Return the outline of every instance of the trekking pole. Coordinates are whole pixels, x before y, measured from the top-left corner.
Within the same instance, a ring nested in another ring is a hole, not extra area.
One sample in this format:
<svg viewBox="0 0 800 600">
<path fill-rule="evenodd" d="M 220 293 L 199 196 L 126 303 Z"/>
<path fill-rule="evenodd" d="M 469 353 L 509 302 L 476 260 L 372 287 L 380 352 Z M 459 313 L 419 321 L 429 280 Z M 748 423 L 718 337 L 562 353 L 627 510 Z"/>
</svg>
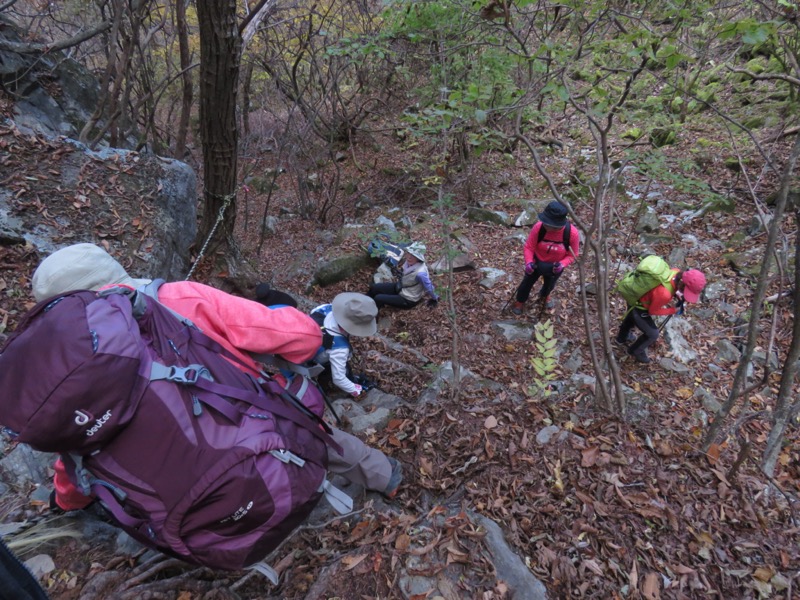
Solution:
<svg viewBox="0 0 800 600">
<path fill-rule="evenodd" d="M 340 418 L 330 400 L 327 395 L 322 389 L 320 385 L 315 381 L 309 380 L 318 390 L 322 396 L 325 403 L 335 419 L 336 422 L 339 427 L 342 427 L 342 422 Z"/>
<path fill-rule="evenodd" d="M 512 299 L 515 299 L 522 284 L 522 281 L 517 287 L 513 293 L 511 297 L 510 296 L 501 310 L 501 314 L 503 311 L 504 313 Z M 524 282 L 524 277 L 523 280 Z"/>
<path fill-rule="evenodd" d="M 660 333 L 675 314 L 682 314 L 683 311 L 684 301 L 682 298 L 676 306 L 676 312 L 670 315 L 663 321 L 659 327 L 659 331 Z"/>
</svg>

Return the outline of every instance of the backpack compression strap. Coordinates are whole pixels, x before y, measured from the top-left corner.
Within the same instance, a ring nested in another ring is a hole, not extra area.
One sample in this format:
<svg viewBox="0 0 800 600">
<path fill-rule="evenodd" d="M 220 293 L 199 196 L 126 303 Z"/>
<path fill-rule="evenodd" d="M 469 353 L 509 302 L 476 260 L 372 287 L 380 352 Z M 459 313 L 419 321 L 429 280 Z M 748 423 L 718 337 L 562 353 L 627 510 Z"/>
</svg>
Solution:
<svg viewBox="0 0 800 600">
<path fill-rule="evenodd" d="M 272 380 L 262 384 L 282 398 L 289 406 L 279 404 L 279 408 L 264 405 L 264 398 L 253 392 L 216 383 L 209 379 L 208 370 L 202 365 L 196 364 L 185 367 L 168 367 L 153 361 L 150 380 L 163 379 L 186 385 L 195 385 L 212 392 L 238 399 L 264 409 L 270 410 L 306 429 L 340 454 L 342 450 L 329 435 L 330 428 L 324 420 L 304 406 L 300 400 Z M 190 338 L 196 343 L 230 360 L 235 364 L 244 365 L 240 359 L 221 345 L 206 335 L 189 320 L 160 303 L 153 295 L 164 280 L 155 280 L 151 293 L 145 288 L 135 293 L 131 299 L 134 304 L 134 315 L 138 318 L 143 316 L 148 307 L 148 300 L 157 304 L 168 311 L 187 327 Z M 233 422 L 238 422 L 239 415 L 235 415 L 221 405 L 215 407 Z M 130 292 L 130 288 L 116 288 L 116 290 Z"/>
</svg>

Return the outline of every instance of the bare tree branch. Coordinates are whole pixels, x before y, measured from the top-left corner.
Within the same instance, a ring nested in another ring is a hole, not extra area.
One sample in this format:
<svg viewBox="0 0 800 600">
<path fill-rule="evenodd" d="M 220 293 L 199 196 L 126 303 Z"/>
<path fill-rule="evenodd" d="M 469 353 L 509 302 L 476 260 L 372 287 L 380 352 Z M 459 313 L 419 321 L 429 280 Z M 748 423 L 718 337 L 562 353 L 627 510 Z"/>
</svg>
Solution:
<svg viewBox="0 0 800 600">
<path fill-rule="evenodd" d="M 12 42 L 5 40 L 0 40 L 0 50 L 4 50 L 21 54 L 44 54 L 76 46 L 110 29 L 113 25 L 113 21 L 104 21 L 96 26 L 68 39 L 50 44 L 32 43 Z"/>
<path fill-rule="evenodd" d="M 769 81 L 776 80 L 784 81 L 792 84 L 796 86 L 800 86 L 800 79 L 787 74 L 778 73 L 758 74 L 743 68 L 734 68 L 728 67 L 728 70 L 735 73 L 745 74 L 749 77 L 755 80 L 765 80 Z"/>
<path fill-rule="evenodd" d="M 259 4 L 253 8 L 246 18 L 242 22 L 239 26 L 239 31 L 243 39 L 243 50 L 253 36 L 263 20 L 269 13 L 271 9 L 275 7 L 275 0 L 260 0 Z"/>
</svg>

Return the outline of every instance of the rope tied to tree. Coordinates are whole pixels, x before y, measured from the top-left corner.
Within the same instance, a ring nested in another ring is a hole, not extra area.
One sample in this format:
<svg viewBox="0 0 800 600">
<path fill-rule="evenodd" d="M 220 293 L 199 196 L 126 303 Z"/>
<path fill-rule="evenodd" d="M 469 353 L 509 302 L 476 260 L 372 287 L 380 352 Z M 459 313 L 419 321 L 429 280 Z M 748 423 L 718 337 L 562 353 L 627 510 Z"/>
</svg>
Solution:
<svg viewBox="0 0 800 600">
<path fill-rule="evenodd" d="M 222 199 L 223 203 L 218 212 L 216 220 L 188 273 L 185 279 L 186 282 L 190 279 L 199 263 L 202 259 L 216 231 L 223 220 L 226 209 L 231 203 L 236 196 L 236 192 L 223 196 L 221 196 L 208 192 L 210 196 Z"/>
</svg>

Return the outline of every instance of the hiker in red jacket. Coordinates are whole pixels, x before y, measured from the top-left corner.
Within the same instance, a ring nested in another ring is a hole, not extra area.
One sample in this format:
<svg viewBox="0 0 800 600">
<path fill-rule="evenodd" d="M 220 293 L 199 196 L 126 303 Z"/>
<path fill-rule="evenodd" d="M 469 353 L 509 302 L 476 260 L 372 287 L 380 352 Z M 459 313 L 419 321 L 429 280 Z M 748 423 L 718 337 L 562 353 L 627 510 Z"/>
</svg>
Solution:
<svg viewBox="0 0 800 600">
<path fill-rule="evenodd" d="M 642 296 L 637 304 L 629 309 L 623 320 L 615 340 L 618 344 L 625 345 L 630 342 L 631 331 L 634 326 L 643 332 L 630 346 L 626 352 L 642 364 L 651 362 L 646 349 L 658 340 L 660 332 L 651 316 L 682 314 L 684 302 L 697 303 L 706 283 L 705 275 L 697 269 L 686 270 L 672 269 L 673 275 L 669 283 L 657 286 Z M 674 298 L 675 306 L 669 306 Z"/>
<path fill-rule="evenodd" d="M 191 321 L 207 335 L 239 359 L 243 364 L 233 364 L 258 376 L 262 369 L 250 354 L 275 354 L 291 362 L 300 363 L 314 357 L 323 339 L 319 327 L 310 317 L 291 307 L 269 308 L 257 302 L 234 296 L 199 283 L 181 281 L 162 284 L 158 292 L 159 302 Z M 69 246 L 57 251 L 45 259 L 34 272 L 32 283 L 34 297 L 40 301 L 68 291 L 83 289 L 96 290 L 116 284 L 137 288 L 151 280 L 131 278 L 121 265 L 103 249 L 93 244 L 82 243 Z M 333 440 L 343 449 L 341 455 L 329 447 L 329 470 L 368 489 L 378 491 L 390 498 L 394 497 L 402 480 L 402 468 L 399 462 L 368 446 L 352 435 L 331 427 Z M 64 510 L 73 510 L 85 507 L 93 500 L 81 493 L 72 485 L 60 460 L 55 465 L 55 505 Z"/>
<path fill-rule="evenodd" d="M 515 301 L 511 310 L 514 315 L 521 315 L 532 288 L 539 277 L 543 277 L 543 284 L 538 297 L 548 309 L 554 306 L 549 296 L 565 268 L 572 264 L 579 254 L 580 235 L 576 228 L 571 226 L 567 220 L 567 208 L 558 201 L 553 201 L 538 215 L 539 221 L 532 228 L 524 246 L 525 276 L 517 289 Z"/>
</svg>

